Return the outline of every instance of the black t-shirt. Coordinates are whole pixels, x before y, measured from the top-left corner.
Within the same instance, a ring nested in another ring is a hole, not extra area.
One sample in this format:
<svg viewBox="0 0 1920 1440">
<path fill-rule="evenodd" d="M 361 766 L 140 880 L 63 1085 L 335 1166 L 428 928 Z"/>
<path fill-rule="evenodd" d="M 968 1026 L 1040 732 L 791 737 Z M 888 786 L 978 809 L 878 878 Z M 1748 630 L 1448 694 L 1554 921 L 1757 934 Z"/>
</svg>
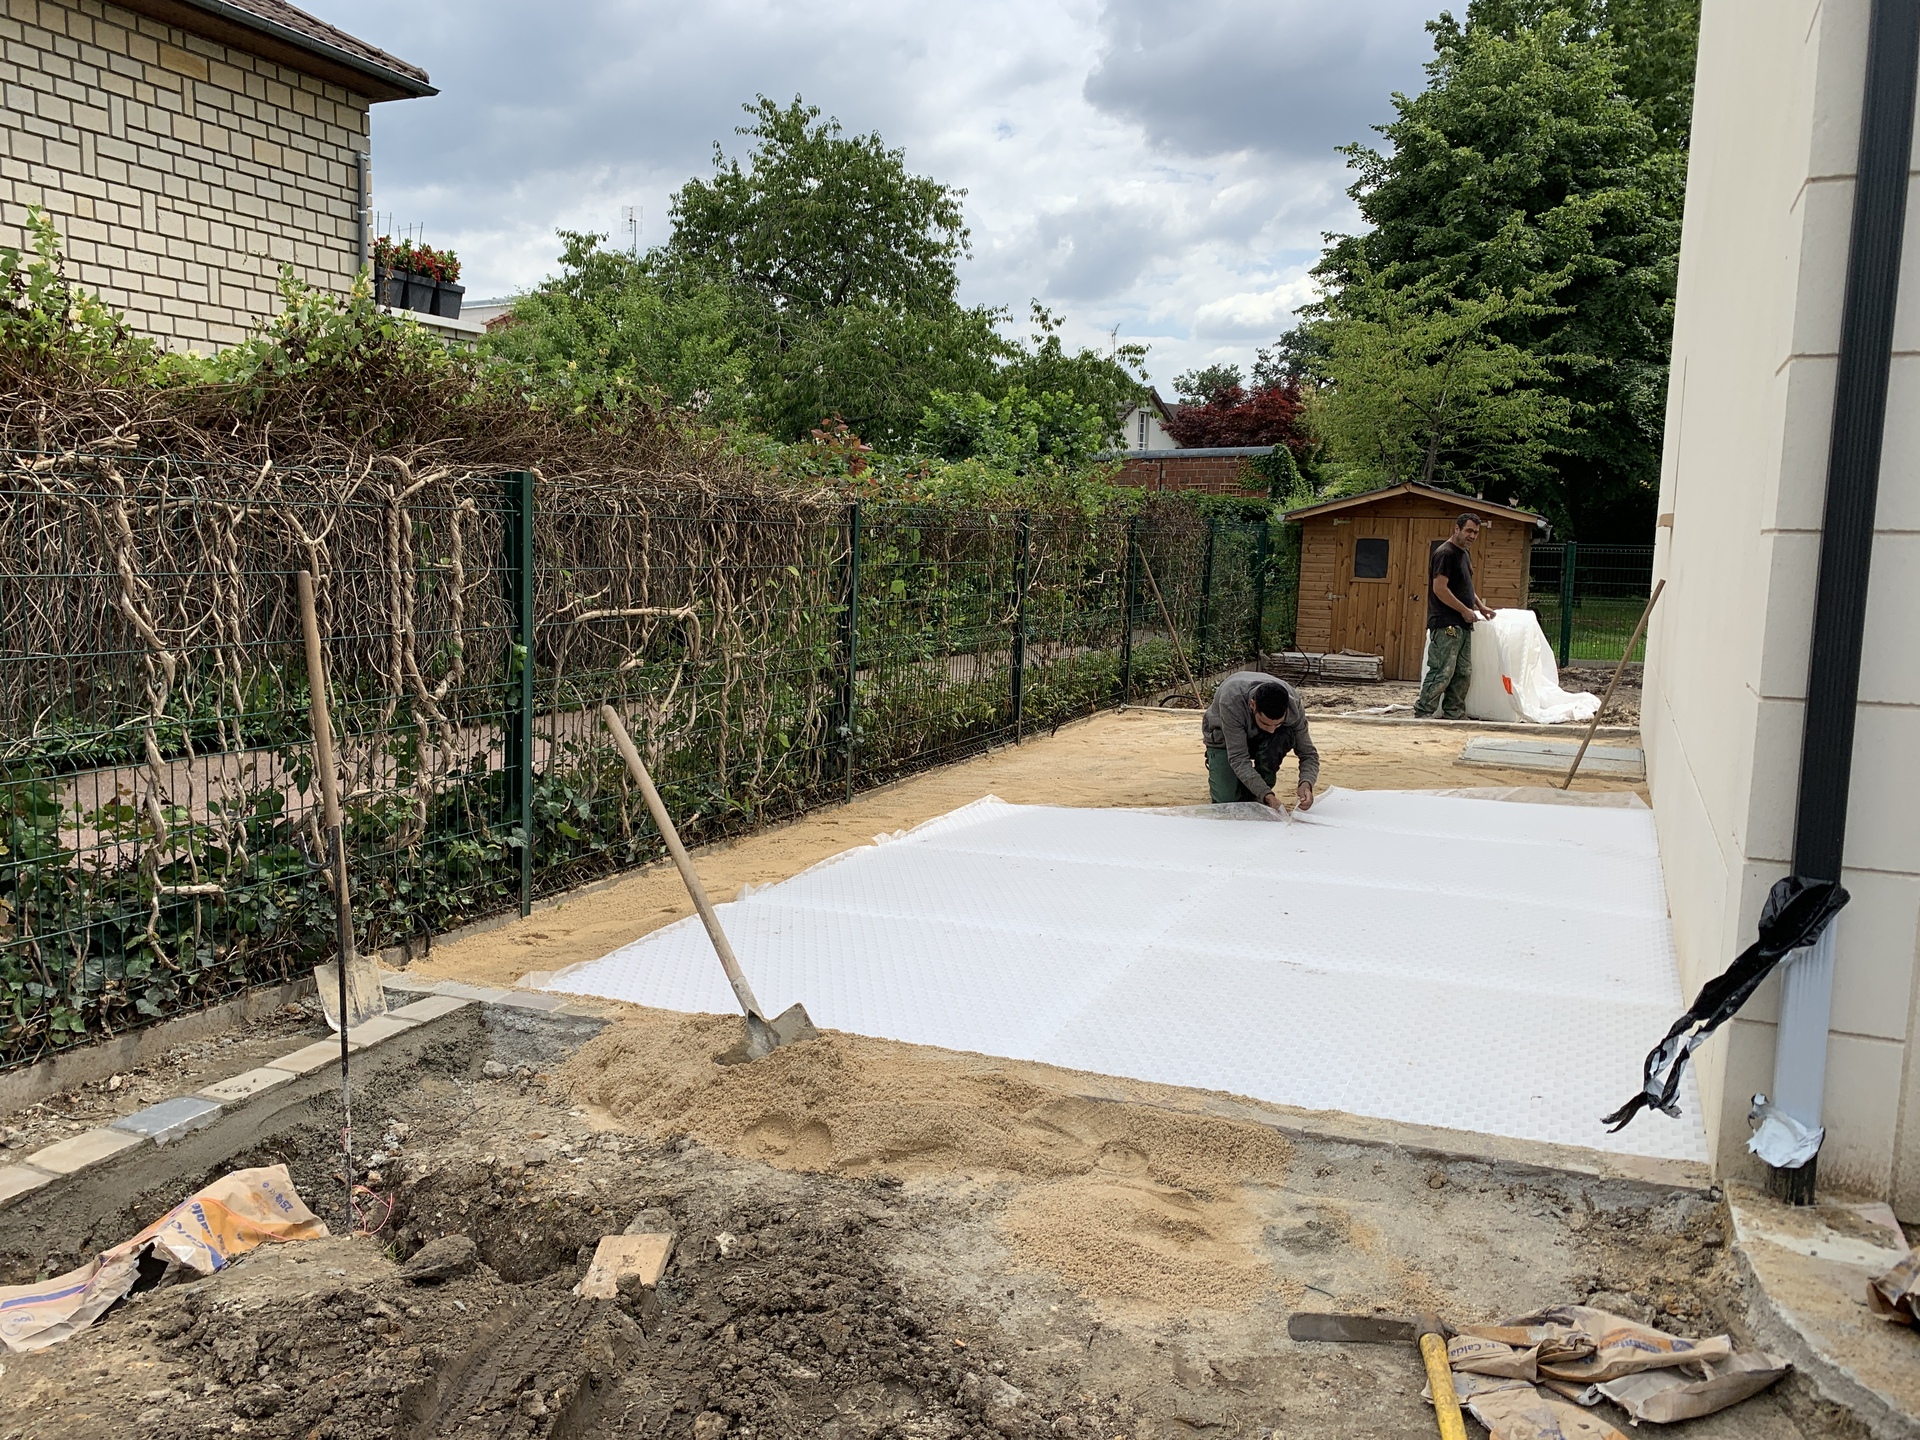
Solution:
<svg viewBox="0 0 1920 1440">
<path fill-rule="evenodd" d="M 1432 579 L 1443 576 L 1447 579 L 1451 594 L 1470 609 L 1477 607 L 1469 553 L 1447 540 L 1433 550 L 1430 565 L 1427 604 L 1427 628 L 1470 628 L 1473 622 L 1445 603 L 1432 591 Z"/>
</svg>

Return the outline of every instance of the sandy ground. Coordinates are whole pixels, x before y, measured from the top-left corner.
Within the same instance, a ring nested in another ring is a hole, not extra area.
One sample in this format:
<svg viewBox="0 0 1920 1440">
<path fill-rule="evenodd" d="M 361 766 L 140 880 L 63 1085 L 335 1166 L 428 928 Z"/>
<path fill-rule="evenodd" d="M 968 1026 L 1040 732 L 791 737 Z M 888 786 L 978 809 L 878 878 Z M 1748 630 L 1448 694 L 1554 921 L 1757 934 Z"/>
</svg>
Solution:
<svg viewBox="0 0 1920 1440">
<path fill-rule="evenodd" d="M 706 848 L 695 855 L 705 886 L 717 901 L 731 900 L 742 884 L 767 885 L 880 834 L 914 826 L 990 794 L 1013 803 L 1096 807 L 1198 805 L 1208 800 L 1197 714 L 1138 708 L 1101 714 L 1047 735 L 881 788 L 786 825 Z M 662 863 L 582 891 L 509 922 L 439 945 L 409 968 L 412 974 L 508 986 L 524 975 L 590 961 L 693 912 L 674 868 Z M 1416 789 L 1543 784 L 1540 772 L 1469 768 L 1454 762 L 1475 731 L 1469 728 L 1367 725 L 1315 717 L 1311 730 L 1322 757 L 1321 787 Z M 1611 779 L 1582 777 L 1575 790 L 1634 790 L 1645 798 L 1645 787 Z M 1292 793 L 1292 760 L 1283 768 L 1281 790 Z"/>
<path fill-rule="evenodd" d="M 748 1066 L 714 1066 L 733 1021 L 607 1006 L 613 1022 L 595 1038 L 542 1038 L 541 1021 L 476 1029 L 478 1048 L 434 1051 L 416 1072 L 364 1083 L 356 1109 L 382 1151 L 369 1202 L 379 1234 L 260 1250 L 205 1280 L 183 1275 L 138 1296 L 68 1344 L 5 1359 L 0 1440 L 193 1440 L 212 1433 L 295 1439 L 525 1440 L 1375 1440 L 1434 1433 L 1411 1350 L 1291 1342 L 1285 1319 L 1294 1308 L 1398 1313 L 1428 1306 L 1461 1323 L 1582 1299 L 1686 1334 L 1743 1333 L 1724 1208 L 1706 1195 L 1278 1132 L 1252 1119 L 1196 1112 L 1197 1092 L 1138 1086 L 1121 1098 L 1089 1099 L 1094 1076 L 831 1033 Z M 1791 1382 L 1684 1430 L 1691 1440 L 1864 1440 L 1864 1433 Z M 0 1284 L 74 1264 L 115 1220 L 67 1204 L 26 1223 L 0 1212 Z M 675 1234 L 672 1264 L 654 1293 L 584 1304 L 569 1297 L 600 1236 L 627 1230 Z M 291 1129 L 260 1137 L 234 1164 L 286 1164 L 299 1191 L 338 1224 L 337 1120 L 317 1104 Z M 466 1268 L 435 1282 L 397 1267 L 450 1236 L 466 1236 Z"/>
</svg>

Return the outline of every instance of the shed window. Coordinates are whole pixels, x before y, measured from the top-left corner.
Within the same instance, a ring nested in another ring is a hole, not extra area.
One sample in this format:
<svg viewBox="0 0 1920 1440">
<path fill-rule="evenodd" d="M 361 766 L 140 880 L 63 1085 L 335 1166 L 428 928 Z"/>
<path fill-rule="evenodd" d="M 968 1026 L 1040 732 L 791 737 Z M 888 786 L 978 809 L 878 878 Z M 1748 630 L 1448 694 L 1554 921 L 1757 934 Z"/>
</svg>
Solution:
<svg viewBox="0 0 1920 1440">
<path fill-rule="evenodd" d="M 1353 575 L 1355 579 L 1384 580 L 1388 576 L 1389 542 L 1386 538 L 1357 538 L 1355 542 Z"/>
</svg>

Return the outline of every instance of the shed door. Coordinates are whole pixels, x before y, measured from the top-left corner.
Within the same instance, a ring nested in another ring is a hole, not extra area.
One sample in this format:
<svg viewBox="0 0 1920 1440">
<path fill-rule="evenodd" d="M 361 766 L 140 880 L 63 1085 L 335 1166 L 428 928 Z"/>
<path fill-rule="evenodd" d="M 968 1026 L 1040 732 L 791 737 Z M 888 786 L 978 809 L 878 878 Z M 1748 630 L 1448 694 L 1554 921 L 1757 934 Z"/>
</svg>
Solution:
<svg viewBox="0 0 1920 1440">
<path fill-rule="evenodd" d="M 1388 678 L 1399 678 L 1404 607 L 1400 598 L 1405 591 L 1409 521 L 1375 518 L 1362 514 L 1334 527 L 1336 546 L 1335 592 L 1343 597 L 1335 606 L 1330 648 L 1383 656 L 1383 669 Z"/>
</svg>

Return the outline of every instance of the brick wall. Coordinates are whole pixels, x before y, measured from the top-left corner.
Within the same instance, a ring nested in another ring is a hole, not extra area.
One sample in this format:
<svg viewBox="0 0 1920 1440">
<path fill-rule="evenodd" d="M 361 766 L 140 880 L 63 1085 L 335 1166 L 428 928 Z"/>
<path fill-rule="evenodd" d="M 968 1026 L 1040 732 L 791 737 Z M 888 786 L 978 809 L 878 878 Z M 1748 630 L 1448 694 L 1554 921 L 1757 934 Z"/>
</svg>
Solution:
<svg viewBox="0 0 1920 1440">
<path fill-rule="evenodd" d="M 344 89 L 96 0 L 0 0 L 0 81 L 7 103 L 0 124 L 0 246 L 22 246 L 27 205 L 45 207 L 66 238 L 70 277 L 126 312 L 136 328 L 177 347 L 205 350 L 236 341 L 278 309 L 276 284 L 283 261 L 315 287 L 344 292 L 357 268 L 355 155 L 366 147 L 369 100 Z"/>
<path fill-rule="evenodd" d="M 1265 482 L 1249 472 L 1247 458 L 1242 456 L 1185 456 L 1173 455 L 1157 458 L 1150 454 L 1125 460 L 1115 483 L 1149 489 L 1172 491 L 1196 491 L 1214 494 L 1244 495 L 1265 493 Z"/>
</svg>

